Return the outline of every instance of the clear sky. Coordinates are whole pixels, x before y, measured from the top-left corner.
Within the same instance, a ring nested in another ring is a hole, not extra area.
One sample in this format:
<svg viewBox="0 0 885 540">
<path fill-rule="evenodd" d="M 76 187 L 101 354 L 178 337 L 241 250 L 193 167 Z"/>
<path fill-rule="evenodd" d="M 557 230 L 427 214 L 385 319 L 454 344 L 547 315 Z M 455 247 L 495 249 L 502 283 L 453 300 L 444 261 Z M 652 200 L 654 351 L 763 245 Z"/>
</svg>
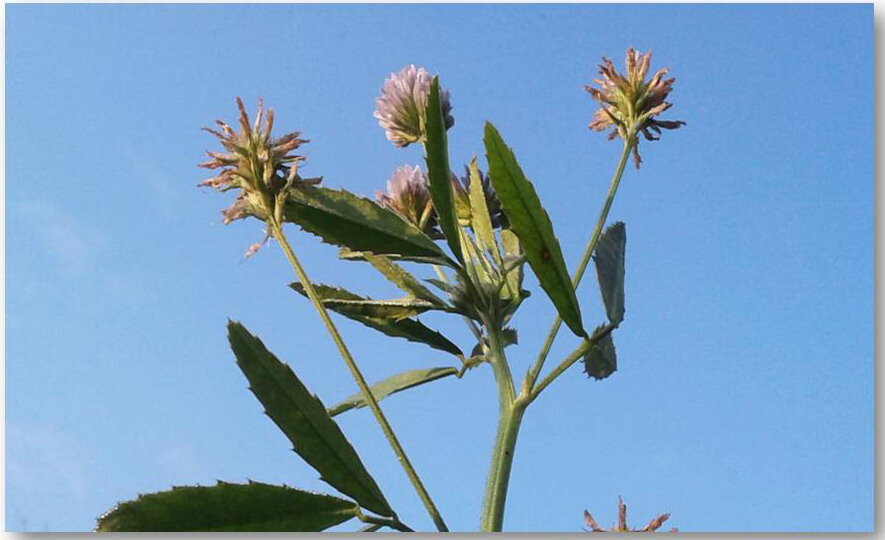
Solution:
<svg viewBox="0 0 885 540">
<path fill-rule="evenodd" d="M 115 502 L 178 484 L 254 480 L 331 491 L 293 452 L 251 394 L 227 347 L 226 318 L 242 320 L 329 405 L 356 389 L 309 304 L 285 287 L 293 276 L 276 245 L 243 262 L 242 253 L 262 235 L 257 220 L 223 226 L 218 213 L 230 198 L 195 188 L 206 172 L 194 167 L 217 142 L 198 129 L 219 117 L 233 121 L 237 94 L 253 106 L 259 95 L 276 110 L 278 129 L 301 129 L 309 140 L 305 174 L 324 176 L 326 185 L 371 195 L 400 164 L 421 164 L 420 148 L 394 149 L 372 117 L 373 101 L 386 75 L 412 62 L 429 68 L 451 92 L 456 124 L 449 134 L 453 168 L 482 153 L 482 123 L 491 119 L 515 151 L 550 213 L 570 266 L 576 263 L 601 204 L 620 146 L 585 128 L 596 106 L 581 87 L 592 80 L 601 54 L 622 65 L 625 48 L 654 49 L 653 68 L 669 66 L 677 80 L 668 117 L 689 125 L 643 147 L 644 167 L 627 170 L 610 218 L 627 222 L 627 319 L 615 335 L 620 370 L 604 382 L 590 381 L 573 367 L 529 410 L 518 443 L 505 524 L 507 531 L 580 531 L 585 507 L 606 527 L 615 521 L 617 496 L 625 497 L 634 526 L 670 510 L 672 525 L 686 531 L 864 531 L 873 526 L 873 10 L 871 5 L 138 5 L 7 5 L 6 142 L 6 526 L 8 530 L 87 530 Z M 382 404 L 452 530 L 476 530 L 497 412 L 497 398 L 489 369 L 394 396 Z M 424 530 L 432 526 L 370 414 L 363 409 L 342 416 L 341 425 L 405 522 Z M 370 380 L 408 369 L 452 365 L 451 357 L 338 320 L 348 342 Z M 291 236 L 314 279 L 378 297 L 397 293 L 362 265 L 337 261 L 334 249 L 293 228 Z M 521 343 L 510 354 L 514 370 L 521 374 L 535 357 L 554 310 L 530 277 L 535 292 L 516 317 Z M 595 285 L 589 279 L 578 293 L 588 326 L 604 319 Z M 430 315 L 422 320 L 449 333 L 463 348 L 473 346 L 459 320 Z M 561 358 L 575 343 L 564 331 L 553 355 Z"/>
</svg>

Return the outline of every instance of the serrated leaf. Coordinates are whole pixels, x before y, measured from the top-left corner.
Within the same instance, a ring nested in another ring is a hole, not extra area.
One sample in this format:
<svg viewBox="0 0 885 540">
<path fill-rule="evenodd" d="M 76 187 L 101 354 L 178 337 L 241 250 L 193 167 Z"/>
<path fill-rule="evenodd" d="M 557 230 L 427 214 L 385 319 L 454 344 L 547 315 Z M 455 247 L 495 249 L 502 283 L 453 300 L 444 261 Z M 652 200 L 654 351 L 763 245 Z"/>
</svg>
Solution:
<svg viewBox="0 0 885 540">
<path fill-rule="evenodd" d="M 481 178 L 475 156 L 468 165 L 468 172 L 470 181 L 469 190 L 469 197 L 471 208 L 471 225 L 481 247 L 492 255 L 500 265 L 501 257 L 496 242 Z"/>
<path fill-rule="evenodd" d="M 214 486 L 191 486 L 175 487 L 171 490 L 140 496 L 136 499 L 118 505 L 98 520 L 96 532 L 319 532 L 353 518 L 357 512 L 357 503 L 335 497 L 303 491 L 288 487 L 252 482 L 245 484 L 218 483 Z"/>
<path fill-rule="evenodd" d="M 393 261 L 406 261 L 424 264 L 452 266 L 453 262 L 447 258 L 443 260 L 439 258 L 409 256 L 405 256 L 393 254 L 385 254 L 386 257 Z M 346 247 L 343 247 L 339 250 L 338 257 L 343 260 L 351 261 L 368 262 L 366 254 L 371 252 L 352 251 Z"/>
<path fill-rule="evenodd" d="M 598 281 L 607 316 L 612 324 L 617 326 L 623 321 L 625 312 L 625 296 L 624 292 L 625 272 L 625 251 L 626 235 L 625 224 L 619 221 L 607 228 L 602 234 L 597 244 L 593 258 L 596 267 Z"/>
<path fill-rule="evenodd" d="M 284 220 L 298 225 L 306 231 L 318 236 L 325 242 L 357 251 L 367 251 L 377 254 L 432 258 L 442 263 L 447 258 L 441 249 L 417 227 L 405 221 L 388 209 L 370 200 L 342 190 L 310 186 L 303 186 L 291 191 L 285 203 Z"/>
<path fill-rule="evenodd" d="M 453 343 L 440 333 L 431 329 L 415 319 L 408 318 L 399 320 L 395 320 L 369 317 L 346 311 L 340 311 L 334 306 L 328 306 L 331 310 L 385 334 L 389 336 L 403 338 L 413 342 L 425 344 L 433 348 L 458 356 L 463 356 L 462 351 Z M 314 287 L 321 298 L 336 298 L 358 300 L 364 298 L 343 289 L 314 284 Z M 299 283 L 294 283 L 290 285 L 296 292 L 306 296 L 303 286 Z"/>
<path fill-rule="evenodd" d="M 392 283 L 405 292 L 419 299 L 443 306 L 445 302 L 420 283 L 420 281 L 411 274 L 385 256 L 365 253 L 365 256 L 369 263 L 387 278 Z"/>
<path fill-rule="evenodd" d="M 439 81 L 438 77 L 434 77 L 430 85 L 425 112 L 426 122 L 425 131 L 426 139 L 424 143 L 425 157 L 429 182 L 429 189 L 440 227 L 451 250 L 458 260 L 463 261 L 457 212 L 454 200 L 451 172 L 448 159 L 447 136 L 445 123 L 441 105 Z"/>
<path fill-rule="evenodd" d="M 239 322 L 229 321 L 228 328 L 230 345 L 237 359 L 237 364 L 246 376 L 252 391 L 265 408 L 265 412 L 291 441 L 295 452 L 321 474 L 321 479 L 355 500 L 365 508 L 382 516 L 392 516 L 393 512 L 377 484 L 369 474 L 356 452 L 317 396 L 311 394 L 290 368 L 270 352 L 259 339 L 251 334 Z"/>
<path fill-rule="evenodd" d="M 588 377 L 592 377 L 597 380 L 601 380 L 606 378 L 616 371 L 617 367 L 617 361 L 615 349 L 610 331 L 596 343 L 593 346 L 586 354 L 582 360 Z M 600 325 L 594 332 L 594 336 L 603 329 L 607 325 Z"/>
<path fill-rule="evenodd" d="M 371 386 L 372 395 L 379 401 L 392 394 L 452 375 L 457 375 L 459 369 L 452 367 L 440 367 L 408 371 L 397 374 L 381 381 Z M 331 417 L 355 408 L 368 406 L 360 392 L 351 396 L 328 410 Z"/>
<path fill-rule="evenodd" d="M 526 178 L 510 148 L 506 145 L 495 127 L 490 123 L 486 123 L 484 138 L 489 166 L 489 175 L 514 233 L 518 236 L 527 261 L 535 273 L 541 285 L 553 303 L 563 320 L 576 335 L 585 336 L 578 303 L 572 283 L 567 271 L 559 243 L 555 236 L 552 224 L 547 213 L 544 209 L 531 182 Z"/>
</svg>

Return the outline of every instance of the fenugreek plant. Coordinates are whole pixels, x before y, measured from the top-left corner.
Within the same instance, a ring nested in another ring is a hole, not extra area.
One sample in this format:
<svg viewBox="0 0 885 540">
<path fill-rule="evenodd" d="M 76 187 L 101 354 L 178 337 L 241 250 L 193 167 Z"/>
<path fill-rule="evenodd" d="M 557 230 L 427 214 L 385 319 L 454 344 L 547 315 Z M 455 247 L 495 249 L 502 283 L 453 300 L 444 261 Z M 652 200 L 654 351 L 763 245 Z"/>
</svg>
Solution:
<svg viewBox="0 0 885 540">
<path fill-rule="evenodd" d="M 273 137 L 274 113 L 260 104 L 253 122 L 238 98 L 239 120 L 235 128 L 219 119 L 217 129 L 204 128 L 218 139 L 224 151 L 207 153 L 211 159 L 200 166 L 219 173 L 199 185 L 237 194 L 232 205 L 223 211 L 225 223 L 252 217 L 264 223 L 264 238 L 246 251 L 251 257 L 270 239 L 279 244 L 298 280 L 288 286 L 313 304 L 359 391 L 330 408 L 312 394 L 295 373 L 239 322 L 228 323 L 228 338 L 237 363 L 267 414 L 293 444 L 293 450 L 339 493 L 333 496 L 256 482 L 177 487 L 120 504 L 98 519 L 99 531 L 321 531 L 354 519 L 362 523 L 362 531 L 391 530 L 412 531 L 390 504 L 334 418 L 354 408 L 368 407 L 438 531 L 448 531 L 443 518 L 378 403 L 386 396 L 447 377 L 461 378 L 486 365 L 492 370 L 497 388 L 499 415 L 479 523 L 481 531 L 501 531 L 516 442 L 526 410 L 560 376 L 580 361 L 587 376 L 601 381 L 617 370 L 613 333 L 625 319 L 624 291 L 626 228 L 622 221 L 604 227 L 630 155 L 639 169 L 639 135 L 654 141 L 663 129 L 675 129 L 684 123 L 657 118 L 672 105 L 665 101 L 673 85 L 664 68 L 647 78 L 651 54 L 628 50 L 624 75 L 604 57 L 595 84 L 585 89 L 600 104 L 589 127 L 596 131 L 611 129 L 610 139 L 620 139 L 622 146 L 607 195 L 576 270 L 569 275 L 553 225 L 534 188 L 494 124 L 484 125 L 485 173 L 475 158 L 465 165 L 463 176 L 453 174 L 448 156 L 447 131 L 454 126 L 449 93 L 425 69 L 410 65 L 384 81 L 374 114 L 394 147 L 423 146 L 426 168 L 409 164 L 396 169 L 375 201 L 344 190 L 322 187 L 320 178 L 304 178 L 298 171 L 305 158 L 296 152 L 307 142 L 299 132 Z M 398 373 L 370 386 L 328 312 L 332 311 L 391 337 L 405 339 L 436 350 L 453 360 L 447 365 Z M 341 260 L 368 264 L 404 293 L 400 298 L 379 300 L 310 280 L 285 232 L 287 222 L 339 248 Z M 535 361 L 522 377 L 515 377 L 506 349 L 517 344 L 517 333 L 510 320 L 530 294 L 522 285 L 526 264 L 558 314 Z M 589 330 L 582 318 L 576 290 L 592 258 L 607 319 Z M 428 311 L 446 312 L 463 320 L 473 338 L 462 348 L 453 339 L 425 325 L 417 316 Z M 563 322 L 573 335 L 574 349 L 541 377 L 544 365 Z M 667 517 L 661 516 L 644 530 L 655 530 Z M 402 264 L 425 271 L 419 279 Z M 617 530 L 627 530 L 623 508 Z M 586 522 L 594 530 L 600 530 L 588 512 Z"/>
</svg>

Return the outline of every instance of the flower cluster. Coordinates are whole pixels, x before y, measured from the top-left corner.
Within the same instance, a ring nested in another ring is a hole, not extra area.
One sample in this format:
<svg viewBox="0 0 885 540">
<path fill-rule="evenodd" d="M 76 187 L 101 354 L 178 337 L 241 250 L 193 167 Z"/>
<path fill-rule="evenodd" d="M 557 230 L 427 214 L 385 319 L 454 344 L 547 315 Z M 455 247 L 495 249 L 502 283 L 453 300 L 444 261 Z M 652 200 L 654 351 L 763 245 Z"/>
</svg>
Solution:
<svg viewBox="0 0 885 540">
<path fill-rule="evenodd" d="M 396 147 L 405 147 L 412 143 L 421 141 L 424 137 L 425 129 L 425 110 L 432 77 L 424 68 L 409 65 L 397 73 L 392 73 L 382 86 L 380 95 L 376 100 L 376 108 L 374 116 L 385 131 L 387 137 Z M 441 89 L 440 98 L 445 124 L 447 129 L 454 125 L 454 118 L 450 115 L 451 107 L 448 91 Z"/>
<path fill-rule="evenodd" d="M 379 204 L 388 208 L 408 222 L 418 227 L 432 238 L 439 239 L 445 238 L 439 228 L 429 189 L 429 180 L 427 174 L 418 166 L 405 165 L 396 169 L 386 184 L 387 192 L 376 191 L 376 199 Z M 455 203 L 458 211 L 459 218 L 467 222 L 471 220 L 471 207 L 469 199 L 470 179 L 469 169 L 465 166 L 465 176 L 460 178 L 453 174 L 451 178 Z M 500 202 L 487 176 L 480 173 L 481 181 L 492 224 L 495 228 L 507 227 L 507 221 Z"/>
<path fill-rule="evenodd" d="M 206 128 L 202 128 L 219 139 L 226 152 L 207 151 L 210 160 L 197 166 L 208 169 L 221 169 L 218 175 L 199 183 L 200 187 L 207 186 L 222 191 L 240 189 L 235 201 L 230 207 L 222 211 L 225 223 L 251 216 L 266 220 L 269 210 L 268 205 L 273 203 L 278 194 L 298 183 L 317 184 L 321 179 L 301 179 L 297 173 L 298 163 L 304 161 L 306 157 L 290 153 L 308 141 L 300 138 L 300 132 L 293 132 L 276 139 L 271 138 L 274 119 L 273 110 L 264 108 L 260 100 L 255 120 L 252 124 L 241 100 L 238 96 L 236 101 L 239 112 L 239 132 L 221 120 L 215 120 L 222 131 Z"/>
<path fill-rule="evenodd" d="M 610 127 L 614 128 L 610 134 L 609 139 L 620 137 L 626 141 L 632 140 L 633 156 L 637 169 L 641 162 L 636 135 L 641 132 L 647 140 L 657 140 L 662 129 L 675 129 L 686 124 L 681 121 L 659 120 L 655 118 L 673 105 L 665 101 L 672 88 L 675 78 L 663 79 L 668 72 L 667 68 L 659 70 L 646 82 L 651 57 L 651 51 L 642 54 L 629 47 L 626 57 L 626 75 L 619 74 L 610 59 L 604 57 L 599 69 L 600 78 L 593 81 L 599 85 L 597 89 L 588 85 L 585 89 L 601 106 L 596 112 L 589 128 L 595 131 L 604 131 Z"/>
</svg>

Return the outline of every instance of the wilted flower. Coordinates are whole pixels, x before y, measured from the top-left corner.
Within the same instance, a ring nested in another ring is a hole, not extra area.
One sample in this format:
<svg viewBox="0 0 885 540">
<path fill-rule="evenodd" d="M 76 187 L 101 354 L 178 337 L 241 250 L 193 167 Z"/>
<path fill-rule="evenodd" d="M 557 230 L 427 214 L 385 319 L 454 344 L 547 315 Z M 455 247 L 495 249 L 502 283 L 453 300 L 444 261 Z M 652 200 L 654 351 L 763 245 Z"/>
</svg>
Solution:
<svg viewBox="0 0 885 540">
<path fill-rule="evenodd" d="M 662 79 L 668 72 L 668 68 L 660 69 L 646 82 L 645 77 L 648 71 L 651 58 L 651 51 L 641 55 L 631 47 L 627 50 L 626 61 L 626 75 L 619 74 L 610 59 L 604 57 L 599 69 L 600 78 L 593 81 L 598 84 L 599 88 L 584 86 L 585 90 L 601 105 L 589 126 L 592 130 L 603 131 L 610 127 L 614 127 L 608 139 L 620 136 L 623 140 L 633 139 L 633 154 L 636 167 L 640 166 L 641 160 L 638 150 L 638 139 L 636 135 L 641 132 L 647 140 L 657 140 L 662 129 L 675 129 L 686 124 L 681 121 L 658 120 L 654 118 L 671 107 L 672 103 L 664 102 L 672 88 L 675 78 Z"/>
<path fill-rule="evenodd" d="M 417 166 L 410 166 L 406 165 L 395 170 L 387 183 L 387 194 L 376 191 L 377 202 L 391 210 L 408 222 L 429 232 L 433 229 L 432 216 L 432 203 L 429 191 L 427 174 Z"/>
<path fill-rule="evenodd" d="M 381 95 L 376 100 L 376 108 L 374 115 L 385 132 L 387 137 L 396 147 L 405 147 L 424 138 L 425 126 L 425 110 L 432 76 L 423 68 L 411 64 L 397 73 L 392 73 L 381 88 Z M 450 115 L 451 107 L 448 90 L 440 89 L 440 97 L 446 128 L 450 128 L 454 123 L 454 118 Z"/>
<path fill-rule="evenodd" d="M 586 510 L 584 510 L 584 520 L 592 532 L 656 532 L 671 515 L 668 513 L 662 514 L 653 519 L 644 529 L 630 529 L 626 522 L 626 516 L 627 508 L 619 496 L 618 503 L 618 522 L 616 526 L 610 529 L 601 529 L 591 514 Z M 678 532 L 677 528 L 671 528 L 669 532 Z"/>
<path fill-rule="evenodd" d="M 271 139 L 274 117 L 273 110 L 264 108 L 260 100 L 254 124 L 252 125 L 239 96 L 236 101 L 239 112 L 239 131 L 234 130 L 230 125 L 220 120 L 216 121 L 222 132 L 207 128 L 202 129 L 218 137 L 227 153 L 206 152 L 212 159 L 197 166 L 204 168 L 221 170 L 218 175 L 201 182 L 199 186 L 207 186 L 222 191 L 240 189 L 235 202 L 222 212 L 226 224 L 250 215 L 266 220 L 266 204 L 275 200 L 277 194 L 299 183 L 316 184 L 322 179 L 301 179 L 297 173 L 298 163 L 305 160 L 303 156 L 290 153 L 308 141 L 300 138 L 300 133 L 293 132 L 276 139 Z"/>
</svg>

